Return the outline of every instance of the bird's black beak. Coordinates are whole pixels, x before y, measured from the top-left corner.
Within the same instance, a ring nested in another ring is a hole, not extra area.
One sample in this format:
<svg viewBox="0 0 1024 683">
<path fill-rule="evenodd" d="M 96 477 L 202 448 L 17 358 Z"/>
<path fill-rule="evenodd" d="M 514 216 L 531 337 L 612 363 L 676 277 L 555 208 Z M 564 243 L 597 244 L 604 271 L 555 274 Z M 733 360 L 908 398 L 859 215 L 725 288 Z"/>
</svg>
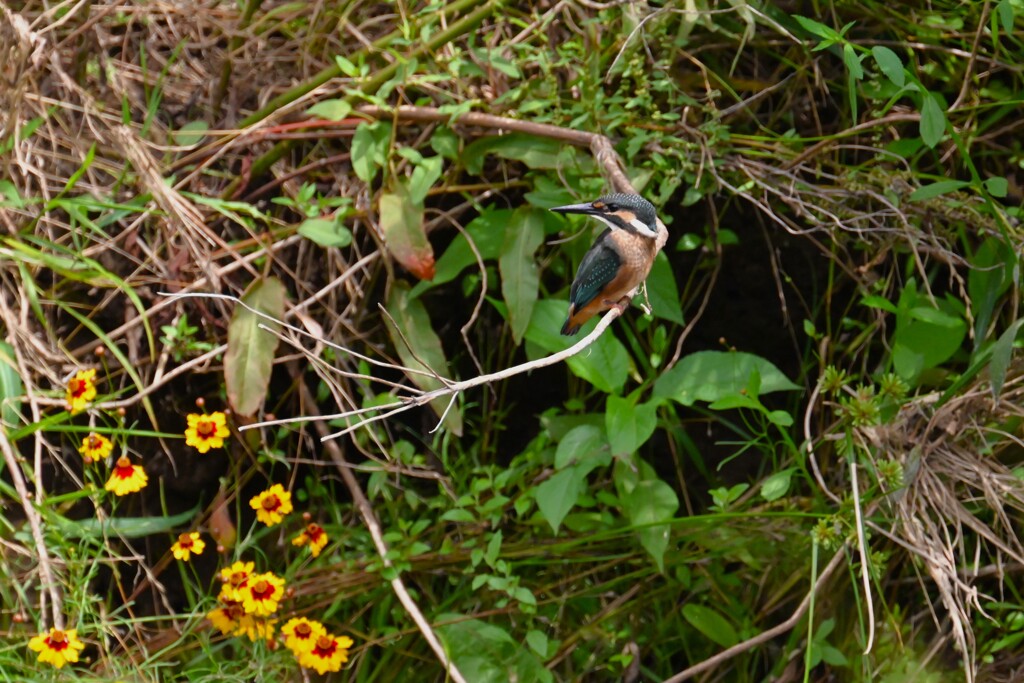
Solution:
<svg viewBox="0 0 1024 683">
<path fill-rule="evenodd" d="M 575 214 L 594 215 L 599 213 L 599 211 L 593 207 L 591 203 L 587 203 L 575 204 L 556 207 L 551 208 L 550 210 L 558 213 Z"/>
</svg>

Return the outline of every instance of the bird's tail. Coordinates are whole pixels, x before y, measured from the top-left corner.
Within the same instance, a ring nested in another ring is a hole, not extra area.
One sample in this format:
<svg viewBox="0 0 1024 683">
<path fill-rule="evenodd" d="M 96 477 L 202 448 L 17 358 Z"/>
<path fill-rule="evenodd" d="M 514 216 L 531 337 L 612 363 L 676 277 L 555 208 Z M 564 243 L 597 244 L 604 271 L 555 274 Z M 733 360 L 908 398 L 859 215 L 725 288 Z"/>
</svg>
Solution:
<svg viewBox="0 0 1024 683">
<path fill-rule="evenodd" d="M 571 336 L 576 334 L 580 330 L 582 323 L 581 321 L 573 320 L 576 312 L 574 306 L 570 306 L 569 314 L 561 329 L 561 334 L 567 336 Z"/>
</svg>

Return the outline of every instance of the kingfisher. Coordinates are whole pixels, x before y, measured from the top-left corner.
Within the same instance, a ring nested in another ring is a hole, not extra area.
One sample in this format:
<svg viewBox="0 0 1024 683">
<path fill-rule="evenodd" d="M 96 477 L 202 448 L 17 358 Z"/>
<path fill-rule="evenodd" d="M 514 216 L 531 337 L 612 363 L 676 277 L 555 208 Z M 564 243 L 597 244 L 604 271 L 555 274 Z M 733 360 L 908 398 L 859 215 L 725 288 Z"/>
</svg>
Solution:
<svg viewBox="0 0 1024 683">
<path fill-rule="evenodd" d="M 591 202 L 557 207 L 550 209 L 559 213 L 588 215 L 608 225 L 583 258 L 571 287 L 568 317 L 561 330 L 562 335 L 575 335 L 586 321 L 599 313 L 615 308 L 624 311 L 649 273 L 657 254 L 666 243 L 668 235 L 666 227 L 657 217 L 655 207 L 640 195 L 618 193 L 604 196 Z"/>
</svg>

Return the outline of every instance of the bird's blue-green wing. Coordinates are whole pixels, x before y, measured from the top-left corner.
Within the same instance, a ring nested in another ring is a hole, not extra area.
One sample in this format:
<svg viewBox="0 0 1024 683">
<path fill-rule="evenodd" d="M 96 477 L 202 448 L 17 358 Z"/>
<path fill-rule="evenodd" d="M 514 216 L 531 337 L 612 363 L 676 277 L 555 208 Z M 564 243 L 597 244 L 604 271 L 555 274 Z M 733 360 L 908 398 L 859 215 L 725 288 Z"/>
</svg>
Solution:
<svg viewBox="0 0 1024 683">
<path fill-rule="evenodd" d="M 617 275 L 621 267 L 622 261 L 618 253 L 609 246 L 608 236 L 611 230 L 605 230 L 586 254 L 582 260 L 570 290 L 570 302 L 574 307 L 578 311 L 596 298 L 605 286 L 609 284 Z"/>
</svg>

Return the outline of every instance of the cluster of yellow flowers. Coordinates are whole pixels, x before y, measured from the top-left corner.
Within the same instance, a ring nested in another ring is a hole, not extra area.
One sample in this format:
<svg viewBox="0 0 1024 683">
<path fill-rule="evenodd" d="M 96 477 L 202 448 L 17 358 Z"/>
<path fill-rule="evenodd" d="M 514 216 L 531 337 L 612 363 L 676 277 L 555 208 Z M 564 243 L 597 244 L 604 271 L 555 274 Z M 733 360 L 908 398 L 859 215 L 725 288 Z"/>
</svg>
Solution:
<svg viewBox="0 0 1024 683">
<path fill-rule="evenodd" d="M 207 618 L 224 635 L 246 636 L 251 640 L 273 640 L 278 619 L 272 618 L 285 594 L 285 580 L 272 573 L 254 573 L 254 562 L 236 562 L 221 572 L 223 583 L 218 599 L 219 606 L 207 614 Z M 280 630 L 285 637 L 285 644 L 293 653 L 301 666 L 314 669 L 322 674 L 329 671 L 339 671 L 342 665 L 348 661 L 348 652 L 354 643 L 350 637 L 331 635 L 321 623 L 304 618 L 292 618 Z"/>
</svg>

